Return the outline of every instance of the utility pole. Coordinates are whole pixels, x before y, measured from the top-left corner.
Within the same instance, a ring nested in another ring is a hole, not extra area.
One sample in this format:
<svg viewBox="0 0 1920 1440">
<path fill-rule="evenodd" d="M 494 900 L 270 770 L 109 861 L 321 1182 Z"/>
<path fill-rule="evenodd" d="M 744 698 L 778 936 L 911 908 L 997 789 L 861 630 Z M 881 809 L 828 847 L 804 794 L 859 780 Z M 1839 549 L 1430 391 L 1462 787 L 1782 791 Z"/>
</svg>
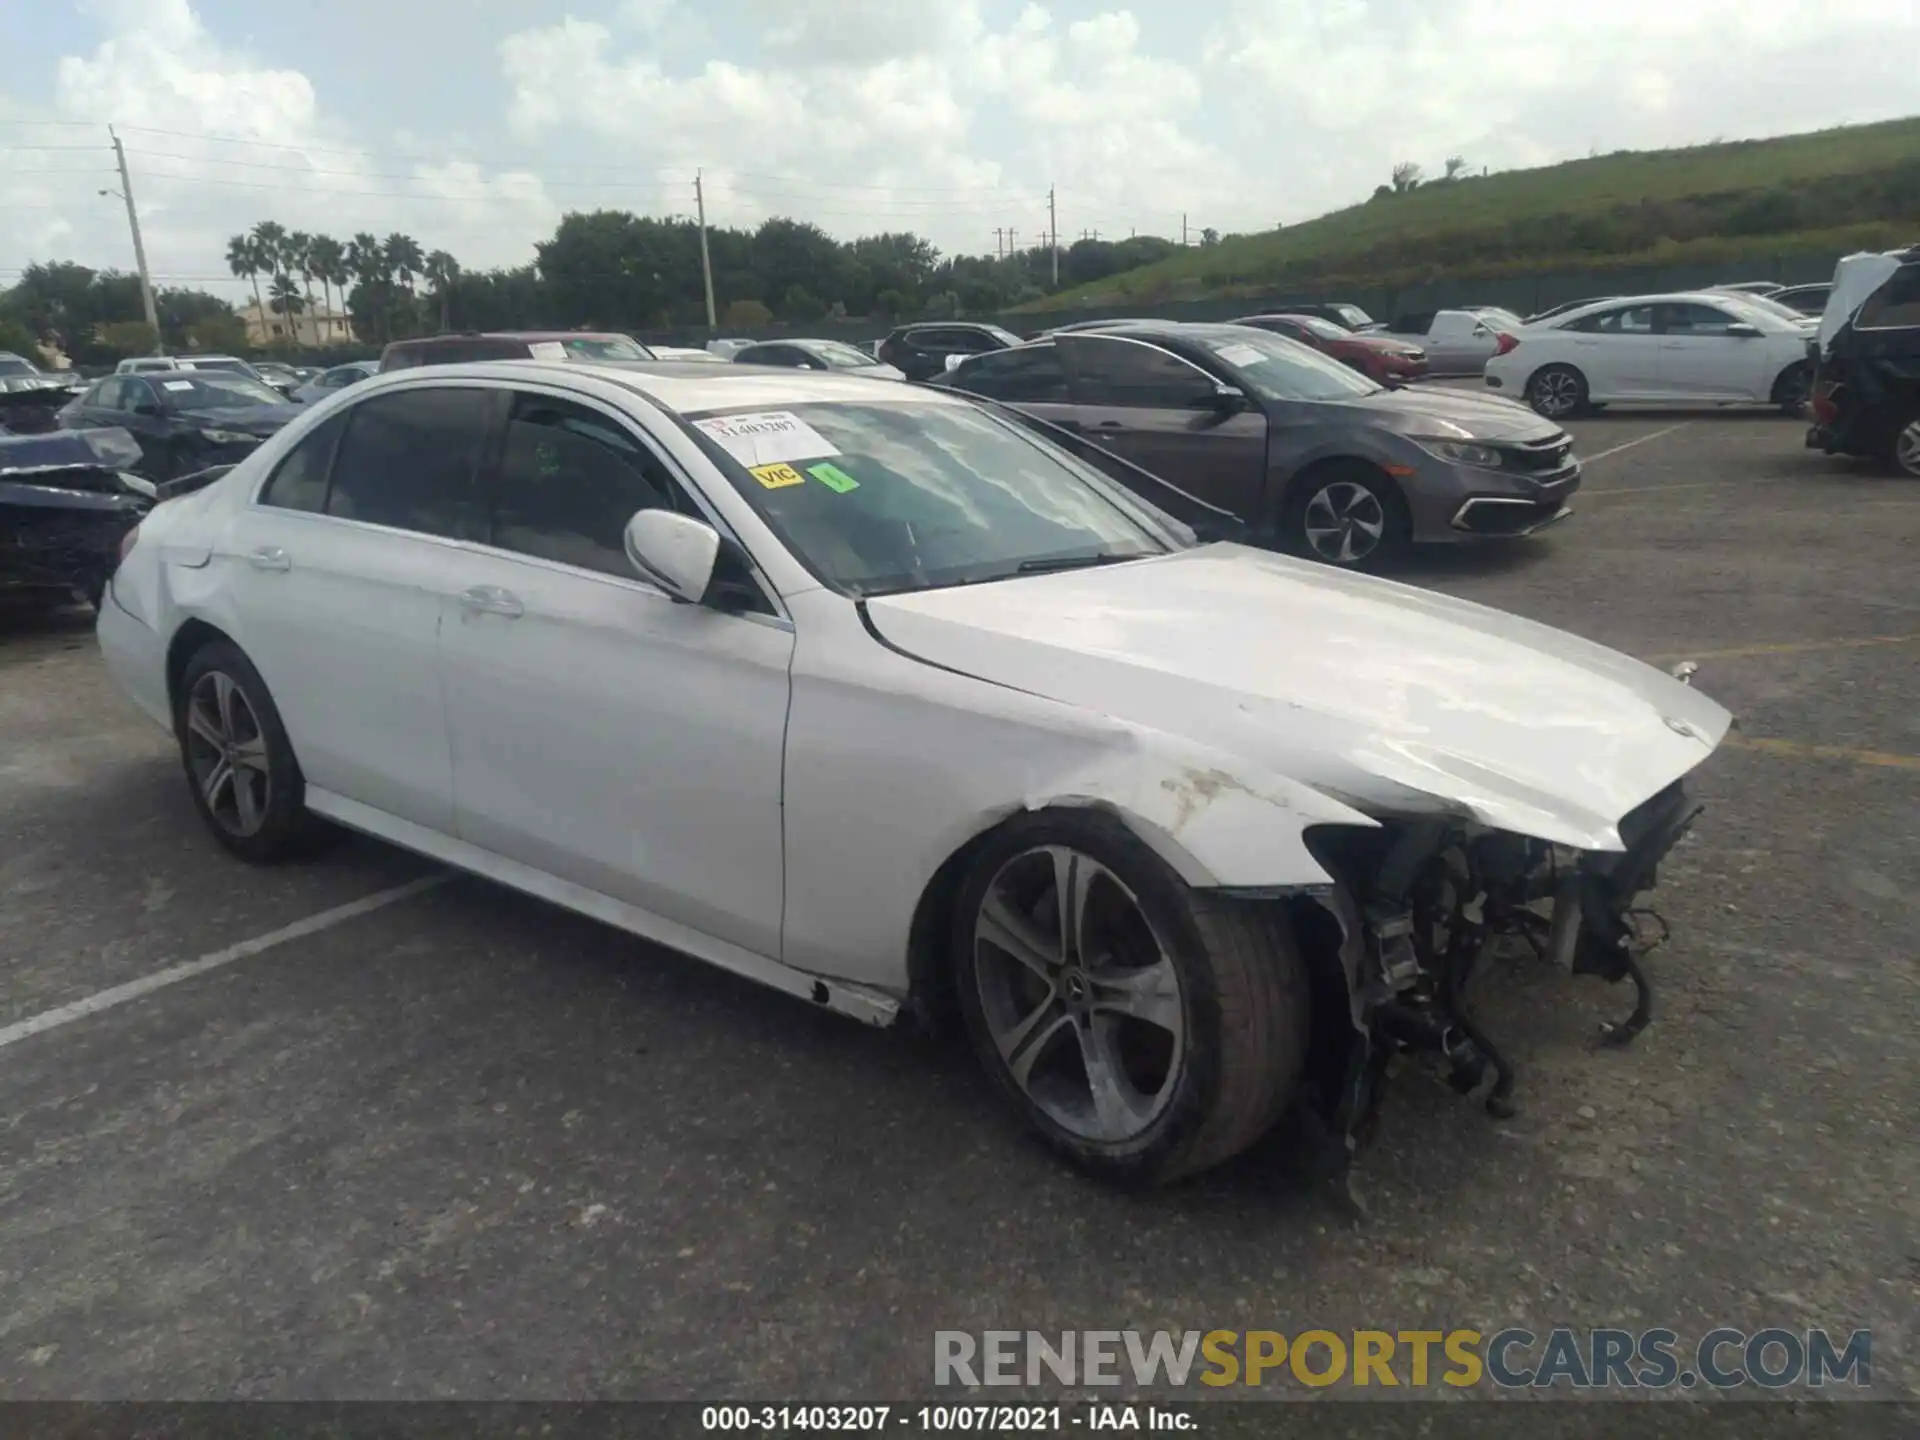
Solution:
<svg viewBox="0 0 1920 1440">
<path fill-rule="evenodd" d="M 1059 254 L 1056 205 L 1055 200 L 1055 188 L 1050 184 L 1048 200 L 1049 214 L 1048 230 L 1051 261 L 1051 284 L 1057 288 L 1059 281 Z"/>
<path fill-rule="evenodd" d="M 717 317 L 704 208 L 702 173 L 697 168 L 695 186 L 701 258 L 709 334 L 717 330 Z"/>
<path fill-rule="evenodd" d="M 1182 213 L 1181 244 L 1184 248 L 1188 243 L 1188 234 L 1187 213 Z"/>
<path fill-rule="evenodd" d="M 109 125 L 109 131 L 116 157 L 122 188 L 120 193 L 126 205 L 141 291 L 145 318 L 154 335 L 155 355 L 161 353 L 160 330 L 156 304 L 139 225 L 133 192 L 123 146 L 113 128 Z"/>
<path fill-rule="evenodd" d="M 1000 260 L 1004 258 L 1002 239 L 1003 235 L 1006 233 L 1002 227 L 996 227 L 994 231 L 996 242 L 996 261 Z"/>
</svg>

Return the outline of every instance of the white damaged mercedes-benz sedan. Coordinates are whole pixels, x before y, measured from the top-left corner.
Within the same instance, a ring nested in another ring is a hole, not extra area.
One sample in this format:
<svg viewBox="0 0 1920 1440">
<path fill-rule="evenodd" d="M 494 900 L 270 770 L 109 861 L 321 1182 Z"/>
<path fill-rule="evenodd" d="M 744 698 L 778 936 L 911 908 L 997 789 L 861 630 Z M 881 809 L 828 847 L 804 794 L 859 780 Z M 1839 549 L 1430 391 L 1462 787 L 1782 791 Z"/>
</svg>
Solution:
<svg viewBox="0 0 1920 1440">
<path fill-rule="evenodd" d="M 557 903 L 871 1024 L 959 1018 L 998 1090 L 1045 1139 L 1077 1164 L 1115 1179 L 1169 1180 L 1244 1150 L 1296 1103 L 1348 1142 L 1373 1108 L 1389 1058 L 1416 1051 L 1503 1113 L 1514 1077 L 1464 998 L 1477 957 L 1503 936 L 1574 972 L 1633 982 L 1639 1002 L 1615 1039 L 1646 1023 L 1644 892 L 1697 811 L 1683 783 L 1723 738 L 1732 717 L 1686 683 L 1598 645 L 1476 605 L 1227 543 L 1199 543 L 1170 496 L 1120 485 L 1039 424 L 950 392 L 740 366 L 622 367 L 518 361 L 408 369 L 323 399 L 226 474 L 178 482 L 125 542 L 97 626 L 107 664 L 134 702 L 176 737 L 193 798 L 216 839 L 250 862 L 296 856 L 322 821 L 353 828 Z"/>
</svg>

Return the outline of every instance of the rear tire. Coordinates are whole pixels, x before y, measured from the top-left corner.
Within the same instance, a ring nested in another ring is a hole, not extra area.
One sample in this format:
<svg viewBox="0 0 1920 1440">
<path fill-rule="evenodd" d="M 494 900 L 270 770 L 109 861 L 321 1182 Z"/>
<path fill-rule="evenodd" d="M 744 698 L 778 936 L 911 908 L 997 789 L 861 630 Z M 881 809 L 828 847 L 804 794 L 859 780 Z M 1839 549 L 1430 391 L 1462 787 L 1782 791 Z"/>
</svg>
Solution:
<svg viewBox="0 0 1920 1440">
<path fill-rule="evenodd" d="M 1411 549 L 1411 518 L 1403 496 L 1391 478 L 1368 461 L 1341 460 L 1316 467 L 1291 484 L 1279 527 L 1282 546 L 1292 553 L 1340 568 L 1370 572 L 1393 567 Z"/>
<path fill-rule="evenodd" d="M 1805 362 L 1797 362 L 1784 370 L 1776 380 L 1771 393 L 1771 402 L 1786 416 L 1797 417 L 1805 413 L 1810 400 L 1813 375 L 1812 367 Z"/>
<path fill-rule="evenodd" d="M 1160 1184 L 1205 1169 L 1245 1149 L 1271 1129 L 1295 1091 L 1306 1051 L 1309 1004 L 1306 977 L 1285 912 L 1277 905 L 1221 900 L 1190 889 L 1118 819 L 1093 811 L 1064 810 L 1021 816 L 991 837 L 972 861 L 958 892 L 951 943 L 958 1000 L 974 1050 L 1006 1101 L 1050 1147 L 1080 1168 L 1110 1181 Z"/>
<path fill-rule="evenodd" d="M 186 663 L 175 699 L 175 729 L 185 773 L 197 808 L 217 840 L 231 852 L 253 863 L 273 863 L 308 853 L 320 832 L 319 822 L 304 807 L 304 779 L 267 686 L 244 653 L 228 641 L 213 641 L 201 647 Z"/>
<path fill-rule="evenodd" d="M 1588 407 L 1589 386 L 1584 375 L 1572 365 L 1553 364 L 1544 367 L 1530 377 L 1525 392 L 1528 405 L 1544 417 L 1557 421 L 1563 421 L 1581 415 Z"/>
<path fill-rule="evenodd" d="M 1886 462 L 1894 472 L 1909 478 L 1920 479 L 1920 411 L 1907 417 L 1895 431 L 1885 457 Z"/>
</svg>

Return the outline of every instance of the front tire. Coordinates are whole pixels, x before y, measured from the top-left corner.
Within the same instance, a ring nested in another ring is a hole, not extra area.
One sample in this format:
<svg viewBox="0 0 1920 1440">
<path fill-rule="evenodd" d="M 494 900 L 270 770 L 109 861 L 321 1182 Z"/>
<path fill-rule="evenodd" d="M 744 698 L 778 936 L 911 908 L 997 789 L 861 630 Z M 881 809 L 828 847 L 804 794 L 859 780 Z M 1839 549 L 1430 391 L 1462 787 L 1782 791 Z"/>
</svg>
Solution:
<svg viewBox="0 0 1920 1440">
<path fill-rule="evenodd" d="M 1305 1055 L 1308 1014 L 1306 979 L 1284 912 L 1274 905 L 1222 901 L 1191 890 L 1122 822 L 1098 812 L 1060 811 L 1022 816 L 992 837 L 970 865 L 957 899 L 952 940 L 959 1003 L 976 1053 L 1005 1099 L 1052 1148 L 1085 1171 L 1119 1182 L 1157 1185 L 1206 1168 L 1246 1149 L 1270 1129 L 1293 1094 Z"/>
<path fill-rule="evenodd" d="M 1910 478 L 1920 479 L 1920 411 L 1908 417 L 1895 432 L 1885 460 L 1895 472 Z"/>
<path fill-rule="evenodd" d="M 1525 392 L 1529 406 L 1542 416 L 1557 421 L 1563 421 L 1579 415 L 1587 409 L 1589 402 L 1589 387 L 1585 376 L 1571 365 L 1555 364 L 1543 367 L 1530 378 Z"/>
<path fill-rule="evenodd" d="M 195 652 L 184 669 L 175 702 L 175 730 L 194 803 L 217 840 L 233 853 L 253 863 L 273 863 L 307 852 L 318 826 L 304 806 L 304 781 L 280 717 L 266 685 L 244 653 L 227 641 L 212 641 Z"/>
<path fill-rule="evenodd" d="M 1367 571 L 1390 568 L 1404 557 L 1411 545 L 1411 519 L 1404 499 L 1390 478 L 1371 463 L 1356 460 L 1332 463 L 1311 470 L 1291 486 L 1279 529 L 1282 545 L 1293 553 L 1340 568 Z"/>
</svg>

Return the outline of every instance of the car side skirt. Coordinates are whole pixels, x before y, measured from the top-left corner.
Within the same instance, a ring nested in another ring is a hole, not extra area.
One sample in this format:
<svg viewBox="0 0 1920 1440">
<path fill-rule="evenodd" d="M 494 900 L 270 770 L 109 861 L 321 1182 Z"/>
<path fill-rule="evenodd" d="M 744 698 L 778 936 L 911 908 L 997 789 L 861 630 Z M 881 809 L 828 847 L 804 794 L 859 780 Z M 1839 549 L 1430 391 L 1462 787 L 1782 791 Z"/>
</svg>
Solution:
<svg viewBox="0 0 1920 1440">
<path fill-rule="evenodd" d="M 313 785 L 307 787 L 305 799 L 308 809 L 336 823 L 584 915 L 709 964 L 870 1025 L 884 1027 L 894 1023 L 900 1010 L 900 999 L 875 989 L 801 971 L 635 906 Z"/>
</svg>

